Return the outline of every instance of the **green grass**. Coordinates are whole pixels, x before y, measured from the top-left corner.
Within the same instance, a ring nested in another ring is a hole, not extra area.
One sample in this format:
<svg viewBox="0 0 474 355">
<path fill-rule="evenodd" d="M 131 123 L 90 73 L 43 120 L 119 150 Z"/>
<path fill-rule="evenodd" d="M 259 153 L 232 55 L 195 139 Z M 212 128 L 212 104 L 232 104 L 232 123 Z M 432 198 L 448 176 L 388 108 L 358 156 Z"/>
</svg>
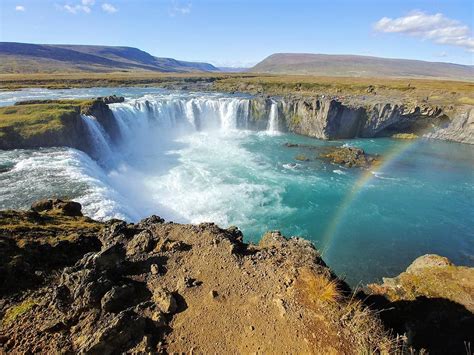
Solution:
<svg viewBox="0 0 474 355">
<path fill-rule="evenodd" d="M 77 115 L 85 108 L 93 102 L 92 100 L 58 100 L 56 101 L 47 101 L 44 103 L 35 102 L 0 108 L 0 137 L 4 136 L 7 131 L 14 131 L 25 139 L 48 132 L 59 131 L 64 128 L 65 119 L 66 120 Z"/>
<path fill-rule="evenodd" d="M 294 113 L 291 117 L 290 121 L 293 126 L 296 126 L 300 124 L 302 120 L 302 117 L 299 115 L 295 114 Z"/>
<path fill-rule="evenodd" d="M 243 77 L 233 76 L 216 80 L 213 85 L 216 90 L 227 91 L 242 91 L 252 93 L 257 93 L 261 92 L 272 95 L 279 95 L 298 94 L 304 96 L 324 95 L 337 97 L 343 101 L 347 99 L 369 102 L 375 100 L 381 101 L 386 100 L 393 101 L 393 99 L 407 104 L 414 103 L 424 103 L 432 105 L 455 105 L 470 104 L 474 103 L 474 83 L 470 82 L 426 79 L 390 78 L 365 78 L 308 76 L 290 75 L 260 75 L 250 76 Z M 368 93 L 369 86 L 373 86 L 375 93 Z"/>
</svg>

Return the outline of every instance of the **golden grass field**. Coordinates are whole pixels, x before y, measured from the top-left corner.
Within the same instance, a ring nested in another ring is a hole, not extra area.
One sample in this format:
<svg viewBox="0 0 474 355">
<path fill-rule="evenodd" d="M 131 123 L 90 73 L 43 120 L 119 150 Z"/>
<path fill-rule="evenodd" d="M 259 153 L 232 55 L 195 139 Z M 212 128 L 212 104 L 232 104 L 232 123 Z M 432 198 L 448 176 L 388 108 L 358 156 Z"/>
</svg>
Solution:
<svg viewBox="0 0 474 355">
<path fill-rule="evenodd" d="M 279 75 L 244 73 L 167 73 L 143 72 L 88 73 L 79 73 L 37 74 L 0 74 L 0 90 L 14 90 L 30 87 L 37 87 L 55 89 L 85 87 L 117 87 L 132 86 L 180 88 L 212 90 L 230 92 L 262 93 L 272 95 L 300 94 L 305 96 L 320 95 L 336 96 L 342 99 L 347 97 L 362 98 L 367 101 L 389 98 L 393 101 L 406 103 L 421 102 L 433 105 L 474 105 L 474 82 L 415 78 L 373 78 L 351 77 L 335 77 L 292 75 Z"/>
</svg>

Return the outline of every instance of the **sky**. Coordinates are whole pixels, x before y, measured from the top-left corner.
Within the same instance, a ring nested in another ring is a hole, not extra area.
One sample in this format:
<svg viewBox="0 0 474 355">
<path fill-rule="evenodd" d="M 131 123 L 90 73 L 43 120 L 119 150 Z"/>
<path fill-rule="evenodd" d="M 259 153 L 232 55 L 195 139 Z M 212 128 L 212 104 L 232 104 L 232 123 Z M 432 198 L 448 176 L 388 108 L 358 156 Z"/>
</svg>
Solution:
<svg viewBox="0 0 474 355">
<path fill-rule="evenodd" d="M 254 65 L 272 53 L 304 53 L 351 54 L 448 62 L 474 65 L 474 0 L 329 0 L 325 1 L 309 0 L 118 0 L 0 0 L 0 41 L 52 44 L 89 44 L 137 47 L 159 57 L 170 57 L 183 60 L 205 61 L 216 65 L 237 67 Z"/>
</svg>

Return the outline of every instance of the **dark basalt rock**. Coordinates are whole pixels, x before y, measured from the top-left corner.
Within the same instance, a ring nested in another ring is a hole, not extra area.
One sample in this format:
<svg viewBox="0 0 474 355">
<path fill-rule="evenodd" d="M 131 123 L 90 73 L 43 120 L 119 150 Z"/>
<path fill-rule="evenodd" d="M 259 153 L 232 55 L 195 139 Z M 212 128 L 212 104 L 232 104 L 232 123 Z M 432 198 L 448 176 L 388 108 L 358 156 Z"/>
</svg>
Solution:
<svg viewBox="0 0 474 355">
<path fill-rule="evenodd" d="M 96 234 L 101 228 L 99 223 L 82 216 L 80 203 L 55 199 L 45 199 L 34 203 L 30 211 L 6 211 L 0 212 L 0 295 L 18 292 L 25 288 L 41 286 L 58 269 L 72 265 L 87 253 L 100 249 L 100 243 Z"/>
<path fill-rule="evenodd" d="M 81 213 L 82 208 L 81 204 L 77 202 L 71 201 L 66 201 L 59 199 L 46 199 L 37 201 L 32 204 L 31 209 L 36 212 L 42 212 L 54 210 L 57 210 L 58 212 L 67 216 L 83 216 L 82 211 Z"/>
<path fill-rule="evenodd" d="M 109 104 L 117 103 L 121 103 L 125 101 L 125 99 L 124 97 L 120 97 L 115 95 L 111 95 L 111 96 L 97 98 L 97 100 L 101 101 L 108 105 Z"/>
<path fill-rule="evenodd" d="M 126 285 L 114 286 L 108 291 L 104 295 L 101 300 L 101 308 L 106 312 L 112 312 L 114 313 L 126 308 L 130 301 L 134 297 L 135 289 L 132 285 Z"/>
<path fill-rule="evenodd" d="M 335 148 L 331 148 L 329 152 L 321 153 L 320 157 L 327 159 L 332 163 L 345 166 L 350 168 L 353 167 L 369 167 L 375 160 L 375 158 L 366 154 L 364 150 L 359 148 L 353 147 L 337 147 Z"/>
</svg>

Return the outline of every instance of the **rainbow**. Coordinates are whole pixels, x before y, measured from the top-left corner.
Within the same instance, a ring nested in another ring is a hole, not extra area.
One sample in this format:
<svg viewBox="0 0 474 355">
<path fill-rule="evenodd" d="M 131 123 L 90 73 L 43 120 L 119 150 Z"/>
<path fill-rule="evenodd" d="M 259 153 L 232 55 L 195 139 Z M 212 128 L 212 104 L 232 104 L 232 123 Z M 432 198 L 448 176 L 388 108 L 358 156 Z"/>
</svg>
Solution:
<svg viewBox="0 0 474 355">
<path fill-rule="evenodd" d="M 405 144 L 401 144 L 393 149 L 387 154 L 384 157 L 382 162 L 373 170 L 366 170 L 359 178 L 345 197 L 337 209 L 330 223 L 326 229 L 320 242 L 320 250 L 322 255 L 328 252 L 337 233 L 340 226 L 344 220 L 347 212 L 358 197 L 364 190 L 367 185 L 375 178 L 377 173 L 381 173 L 396 161 L 402 156 L 411 150 L 422 140 L 416 139 L 407 141 L 406 140 Z"/>
</svg>

